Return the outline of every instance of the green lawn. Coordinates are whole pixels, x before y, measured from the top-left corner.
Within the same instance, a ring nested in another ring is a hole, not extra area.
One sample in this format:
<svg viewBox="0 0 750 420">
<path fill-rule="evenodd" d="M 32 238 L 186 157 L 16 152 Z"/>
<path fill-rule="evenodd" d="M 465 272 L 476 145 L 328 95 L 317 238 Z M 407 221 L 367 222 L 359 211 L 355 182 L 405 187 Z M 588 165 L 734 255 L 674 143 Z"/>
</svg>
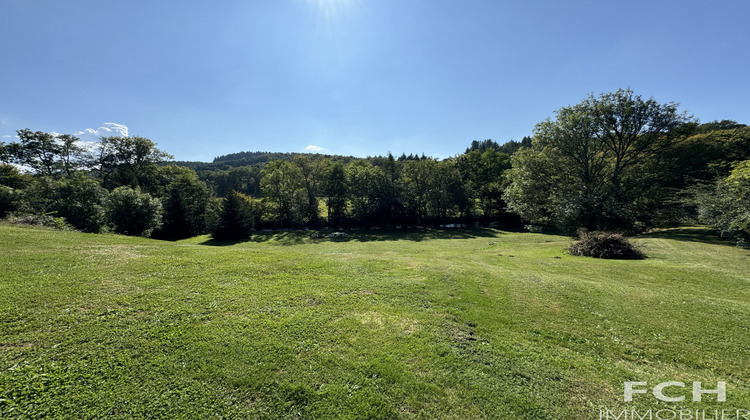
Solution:
<svg viewBox="0 0 750 420">
<path fill-rule="evenodd" d="M 571 238 L 485 229 L 352 232 L 341 240 L 308 232 L 263 233 L 244 243 L 214 243 L 205 236 L 177 242 L 0 225 L 0 417 L 32 418 L 500 418 L 599 419 L 601 409 L 750 409 L 750 253 L 718 240 L 701 227 L 669 230 L 634 240 L 650 258 L 639 261 L 611 261 L 569 256 L 565 250 Z M 637 395 L 634 403 L 623 403 L 624 381 L 704 383 L 708 388 L 721 381 L 727 382 L 727 402 L 719 403 L 712 395 L 695 404 L 687 388 L 685 403 L 662 403 L 650 395 Z"/>
</svg>

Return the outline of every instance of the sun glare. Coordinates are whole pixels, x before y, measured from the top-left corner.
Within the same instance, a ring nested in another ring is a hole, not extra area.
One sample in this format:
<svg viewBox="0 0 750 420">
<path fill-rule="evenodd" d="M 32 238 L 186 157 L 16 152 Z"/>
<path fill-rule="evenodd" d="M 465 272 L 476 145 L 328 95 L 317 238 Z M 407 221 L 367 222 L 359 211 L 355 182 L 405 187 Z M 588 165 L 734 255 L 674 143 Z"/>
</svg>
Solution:
<svg viewBox="0 0 750 420">
<path fill-rule="evenodd" d="M 348 8 L 354 0 L 306 0 L 316 8 L 319 15 L 320 15 L 329 21 L 334 19 Z"/>
</svg>

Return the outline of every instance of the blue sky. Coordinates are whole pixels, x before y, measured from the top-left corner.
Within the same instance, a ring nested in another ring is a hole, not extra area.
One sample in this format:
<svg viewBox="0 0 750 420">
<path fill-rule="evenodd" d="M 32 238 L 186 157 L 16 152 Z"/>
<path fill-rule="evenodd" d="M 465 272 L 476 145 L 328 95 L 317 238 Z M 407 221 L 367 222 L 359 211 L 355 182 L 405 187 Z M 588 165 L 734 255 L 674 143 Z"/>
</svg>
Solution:
<svg viewBox="0 0 750 420">
<path fill-rule="evenodd" d="M 384 154 L 419 153 L 445 158 L 462 152 L 472 141 L 491 138 L 501 143 L 531 134 L 535 124 L 553 115 L 555 110 L 595 94 L 630 87 L 638 94 L 663 102 L 674 102 L 704 122 L 724 118 L 750 124 L 750 3 L 746 0 L 715 1 L 493 0 L 330 0 L 158 1 L 0 0 L 0 141 L 12 141 L 18 128 L 80 134 L 83 138 L 124 133 L 148 137 L 178 159 L 210 161 L 214 156 L 241 151 L 299 152 L 316 148 L 325 153 L 361 156 Z"/>
</svg>

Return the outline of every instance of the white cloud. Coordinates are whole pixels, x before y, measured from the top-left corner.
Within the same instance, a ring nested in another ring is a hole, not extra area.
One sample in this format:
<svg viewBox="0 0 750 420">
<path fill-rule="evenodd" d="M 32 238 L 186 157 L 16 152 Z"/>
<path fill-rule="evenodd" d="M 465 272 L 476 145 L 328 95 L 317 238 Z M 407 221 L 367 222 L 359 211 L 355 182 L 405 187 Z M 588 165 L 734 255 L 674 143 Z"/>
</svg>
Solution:
<svg viewBox="0 0 750 420">
<path fill-rule="evenodd" d="M 0 119 L 0 124 L 5 125 L 6 125 L 10 122 L 9 121 L 7 118 L 4 118 Z"/>
<path fill-rule="evenodd" d="M 311 152 L 319 152 L 325 149 L 322 149 L 324 148 L 317 146 L 313 145 L 309 145 L 303 150 Z"/>
<path fill-rule="evenodd" d="M 84 142 L 93 142 L 98 141 L 102 137 L 112 137 L 110 136 L 124 137 L 128 137 L 128 127 L 124 125 L 115 123 L 104 123 L 98 128 L 94 129 L 90 128 L 74 133 L 75 136 L 80 138 Z"/>
</svg>

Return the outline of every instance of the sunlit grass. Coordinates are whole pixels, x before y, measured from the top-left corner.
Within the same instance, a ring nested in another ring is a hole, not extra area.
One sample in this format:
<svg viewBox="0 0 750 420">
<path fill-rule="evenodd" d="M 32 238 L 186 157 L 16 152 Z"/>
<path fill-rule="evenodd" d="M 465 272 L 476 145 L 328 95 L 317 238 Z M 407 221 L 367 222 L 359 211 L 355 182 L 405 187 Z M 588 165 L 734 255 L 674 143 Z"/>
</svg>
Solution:
<svg viewBox="0 0 750 420">
<path fill-rule="evenodd" d="M 355 231 L 340 239 L 312 232 L 264 232 L 245 242 L 219 243 L 200 237 L 174 243 L 109 235 L 94 235 L 0 225 L 0 414 L 13 417 L 202 418 L 598 418 L 598 409 L 668 407 L 652 398 L 626 405 L 622 401 L 623 381 L 728 383 L 728 402 L 682 403 L 685 408 L 749 408 L 750 316 L 749 253 L 715 239 L 702 229 L 675 230 L 635 239 L 650 258 L 640 261 L 610 261 L 567 256 L 570 237 L 480 229 L 464 230 Z"/>
</svg>

